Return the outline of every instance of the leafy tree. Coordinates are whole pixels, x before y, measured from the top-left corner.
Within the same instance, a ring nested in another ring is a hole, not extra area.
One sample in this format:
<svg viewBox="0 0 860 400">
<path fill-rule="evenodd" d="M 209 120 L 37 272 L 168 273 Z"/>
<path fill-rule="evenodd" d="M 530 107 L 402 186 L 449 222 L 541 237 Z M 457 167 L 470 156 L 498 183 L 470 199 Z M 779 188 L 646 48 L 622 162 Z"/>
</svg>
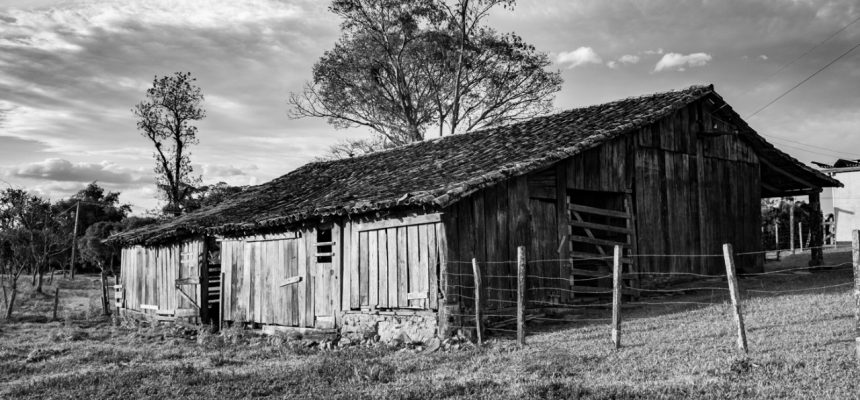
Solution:
<svg viewBox="0 0 860 400">
<path fill-rule="evenodd" d="M 182 213 L 184 201 L 200 181 L 199 177 L 192 176 L 193 170 L 190 161 L 189 147 L 198 143 L 197 130 L 191 123 L 205 118 L 205 111 L 201 105 L 204 99 L 201 89 L 195 84 L 196 80 L 190 73 L 175 72 L 172 76 L 154 77 L 153 86 L 146 91 L 146 100 L 139 103 L 131 110 L 137 118 L 137 128 L 141 134 L 152 142 L 156 150 L 153 155 L 156 161 L 155 171 L 158 177 L 157 185 L 167 201 L 165 212 L 178 215 Z"/>
<path fill-rule="evenodd" d="M 36 291 L 41 293 L 43 273 L 53 258 L 62 253 L 69 244 L 66 236 L 62 234 L 62 228 L 55 217 L 54 208 L 48 201 L 19 189 L 10 188 L 0 193 L 0 264 L 11 279 L 11 298 L 7 304 L 6 319 L 11 316 L 17 291 L 17 282 L 20 276 L 28 266 L 33 273 L 35 278 L 38 274 L 38 284 Z"/>
<path fill-rule="evenodd" d="M 88 227 L 83 237 L 78 240 L 78 247 L 80 250 L 81 259 L 86 262 L 96 265 L 102 272 L 106 272 L 106 267 L 110 267 L 111 272 L 113 272 L 114 261 L 120 249 L 116 245 L 103 242 L 111 235 L 122 230 L 122 224 L 114 222 L 103 222 L 97 222 Z"/>
<path fill-rule="evenodd" d="M 107 191 L 96 182 L 92 182 L 69 198 L 58 201 L 55 206 L 55 211 L 57 222 L 68 237 L 73 236 L 75 220 L 77 211 L 78 235 L 84 234 L 89 227 L 98 222 L 108 222 L 117 223 L 123 220 L 131 211 L 131 206 L 127 204 L 121 204 L 119 199 L 120 193 Z M 70 258 L 70 252 L 63 252 L 63 257 Z"/>
<path fill-rule="evenodd" d="M 481 23 L 496 6 L 512 9 L 514 0 L 458 0 L 452 4 L 443 0 L 335 0 L 329 8 L 343 20 L 341 37 L 333 49 L 326 52 L 313 68 L 313 81 L 305 85 L 303 93 L 293 93 L 290 98 L 291 118 L 321 117 L 337 128 L 360 126 L 368 127 L 390 145 L 400 145 L 424 139 L 429 128 L 436 127 L 440 135 L 461 133 L 527 119 L 550 110 L 554 93 L 561 89 L 560 73 L 545 70 L 551 64 L 546 54 L 537 51 L 514 33 L 501 34 Z"/>
</svg>

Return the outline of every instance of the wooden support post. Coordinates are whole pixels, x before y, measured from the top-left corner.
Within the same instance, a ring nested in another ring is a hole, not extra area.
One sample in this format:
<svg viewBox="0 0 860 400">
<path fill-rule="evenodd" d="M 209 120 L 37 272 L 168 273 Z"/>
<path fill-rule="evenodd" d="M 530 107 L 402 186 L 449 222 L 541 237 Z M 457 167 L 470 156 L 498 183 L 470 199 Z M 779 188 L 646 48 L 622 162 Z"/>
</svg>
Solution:
<svg viewBox="0 0 860 400">
<path fill-rule="evenodd" d="M 789 215 L 789 234 L 790 239 L 789 241 L 791 253 L 795 255 L 795 236 L 794 213 L 795 203 L 792 197 L 791 199 Z"/>
<path fill-rule="evenodd" d="M 517 334 L 517 343 L 519 348 L 525 347 L 525 315 L 526 301 L 525 297 L 526 279 L 526 255 L 524 246 L 518 246 L 517 251 Z"/>
<path fill-rule="evenodd" d="M 854 284 L 855 314 L 855 350 L 857 361 L 860 362 L 860 231 L 856 230 L 853 230 L 852 235 L 852 252 L 853 266 Z"/>
<path fill-rule="evenodd" d="M 798 239 L 798 247 L 800 252 L 803 252 L 804 247 L 804 243 L 803 238 L 804 237 L 803 232 L 803 226 L 802 222 L 798 222 L 798 234 L 799 232 Z"/>
<path fill-rule="evenodd" d="M 622 267 L 621 260 L 621 246 L 617 245 L 614 247 L 613 262 L 613 299 L 612 322 L 612 340 L 615 349 L 620 349 L 620 331 L 621 317 L 620 313 L 621 301 L 621 294 L 622 290 L 621 283 L 621 271 Z"/>
<path fill-rule="evenodd" d="M 475 323 L 478 347 L 482 345 L 482 324 L 481 301 L 481 276 L 477 260 L 473 257 L 472 262 L 474 281 L 475 314 Z"/>
<path fill-rule="evenodd" d="M 738 331 L 738 347 L 746 353 L 748 352 L 747 342 L 744 325 L 743 316 L 741 310 L 741 306 L 734 259 L 733 246 L 727 243 L 723 245 L 723 252 L 728 284 L 734 313 L 734 316 Z"/>
<path fill-rule="evenodd" d="M 225 283 L 226 275 L 225 271 L 220 273 L 219 292 L 219 302 L 218 325 L 219 331 L 223 328 L 224 314 L 225 306 L 224 308 L 225 300 L 224 294 L 225 292 Z"/>
<path fill-rule="evenodd" d="M 58 314 L 59 293 L 59 289 L 58 286 L 55 290 L 54 303 L 52 317 L 52 321 L 56 321 L 58 318 L 57 314 Z"/>
<path fill-rule="evenodd" d="M 823 217 L 821 211 L 820 193 L 817 191 L 809 192 L 809 203 L 812 210 L 810 217 L 809 235 L 810 237 L 809 246 L 811 254 L 809 266 L 819 266 L 823 264 L 823 243 L 824 236 Z"/>
<path fill-rule="evenodd" d="M 108 304 L 107 293 L 106 276 L 104 271 L 102 270 L 100 274 L 101 283 L 102 299 L 103 311 L 103 315 L 110 315 L 110 310 Z"/>
<path fill-rule="evenodd" d="M 779 236 L 779 220 L 777 217 L 774 222 L 774 228 L 775 246 L 775 250 L 779 251 L 780 247 Z"/>
</svg>

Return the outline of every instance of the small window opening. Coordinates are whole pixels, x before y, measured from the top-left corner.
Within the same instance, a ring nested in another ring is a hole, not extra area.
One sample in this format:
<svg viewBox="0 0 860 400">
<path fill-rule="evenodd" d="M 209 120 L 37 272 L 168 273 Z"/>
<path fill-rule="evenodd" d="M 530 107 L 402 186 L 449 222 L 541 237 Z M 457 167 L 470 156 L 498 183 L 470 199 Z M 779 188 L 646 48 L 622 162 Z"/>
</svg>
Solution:
<svg viewBox="0 0 860 400">
<path fill-rule="evenodd" d="M 318 263 L 331 263 L 334 255 L 333 248 L 334 250 L 334 243 L 331 229 L 318 229 L 317 232 L 316 258 Z"/>
</svg>

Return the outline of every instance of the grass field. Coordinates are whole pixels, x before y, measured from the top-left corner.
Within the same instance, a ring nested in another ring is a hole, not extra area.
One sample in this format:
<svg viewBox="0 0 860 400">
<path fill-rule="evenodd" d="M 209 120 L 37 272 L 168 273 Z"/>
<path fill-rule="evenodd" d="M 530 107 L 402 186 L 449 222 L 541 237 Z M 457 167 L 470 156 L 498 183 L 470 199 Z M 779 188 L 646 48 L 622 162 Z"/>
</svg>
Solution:
<svg viewBox="0 0 860 400">
<path fill-rule="evenodd" d="M 736 349 L 734 324 L 728 304 L 717 300 L 714 305 L 697 307 L 660 305 L 624 310 L 623 349 L 611 350 L 608 325 L 573 324 L 540 328 L 542 332 L 529 335 L 527 348 L 518 351 L 510 338 L 492 338 L 484 348 L 425 354 L 407 349 L 352 347 L 335 350 L 308 349 L 304 342 L 284 337 L 267 337 L 232 329 L 221 336 L 182 326 L 117 326 L 99 317 L 94 277 L 82 277 L 73 282 L 59 281 L 64 308 L 62 322 L 46 322 L 52 304 L 49 297 L 26 292 L 16 318 L 0 325 L 0 398 L 234 398 L 253 397 L 296 398 L 383 398 L 406 399 L 478 398 L 528 399 L 775 398 L 860 399 L 860 365 L 854 357 L 853 303 L 850 286 L 782 294 L 748 292 L 744 290 L 792 290 L 848 283 L 853 279 L 850 266 L 829 271 L 803 274 L 777 274 L 741 279 L 750 352 L 746 357 Z M 809 258 L 801 254 L 767 266 L 771 269 L 801 265 Z M 849 262 L 849 253 L 827 253 L 827 264 Z M 652 300 L 656 302 L 711 298 L 708 293 Z"/>
</svg>

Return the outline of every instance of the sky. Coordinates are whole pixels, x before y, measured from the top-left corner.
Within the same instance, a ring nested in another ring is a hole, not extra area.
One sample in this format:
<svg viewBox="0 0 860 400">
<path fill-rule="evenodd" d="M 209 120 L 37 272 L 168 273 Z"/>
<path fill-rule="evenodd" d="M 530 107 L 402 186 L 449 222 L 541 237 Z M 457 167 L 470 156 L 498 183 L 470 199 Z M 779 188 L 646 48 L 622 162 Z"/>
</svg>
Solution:
<svg viewBox="0 0 860 400">
<path fill-rule="evenodd" d="M 159 206 L 154 183 L 153 147 L 136 129 L 131 107 L 142 100 L 154 77 L 181 71 L 191 72 L 204 92 L 207 117 L 197 124 L 199 144 L 192 148 L 191 161 L 205 183 L 258 184 L 280 176 L 325 153 L 330 144 L 370 135 L 366 129 L 336 130 L 320 119 L 289 119 L 287 98 L 310 79 L 312 65 L 337 41 L 340 21 L 327 10 L 327 1 L 225 0 L 128 0 L 118 1 L 0 0 L 0 185 L 22 187 L 54 199 L 69 196 L 93 181 L 115 192 L 139 214 Z M 804 162 L 860 157 L 860 48 L 855 50 L 755 116 L 751 114 L 860 42 L 860 21 L 825 40 L 860 17 L 858 0 L 580 0 L 519 0 L 513 10 L 496 9 L 486 23 L 501 32 L 514 32 L 550 56 L 565 81 L 554 106 L 561 110 L 698 84 L 714 84 L 716 89 L 751 126 L 783 150 Z"/>
</svg>

